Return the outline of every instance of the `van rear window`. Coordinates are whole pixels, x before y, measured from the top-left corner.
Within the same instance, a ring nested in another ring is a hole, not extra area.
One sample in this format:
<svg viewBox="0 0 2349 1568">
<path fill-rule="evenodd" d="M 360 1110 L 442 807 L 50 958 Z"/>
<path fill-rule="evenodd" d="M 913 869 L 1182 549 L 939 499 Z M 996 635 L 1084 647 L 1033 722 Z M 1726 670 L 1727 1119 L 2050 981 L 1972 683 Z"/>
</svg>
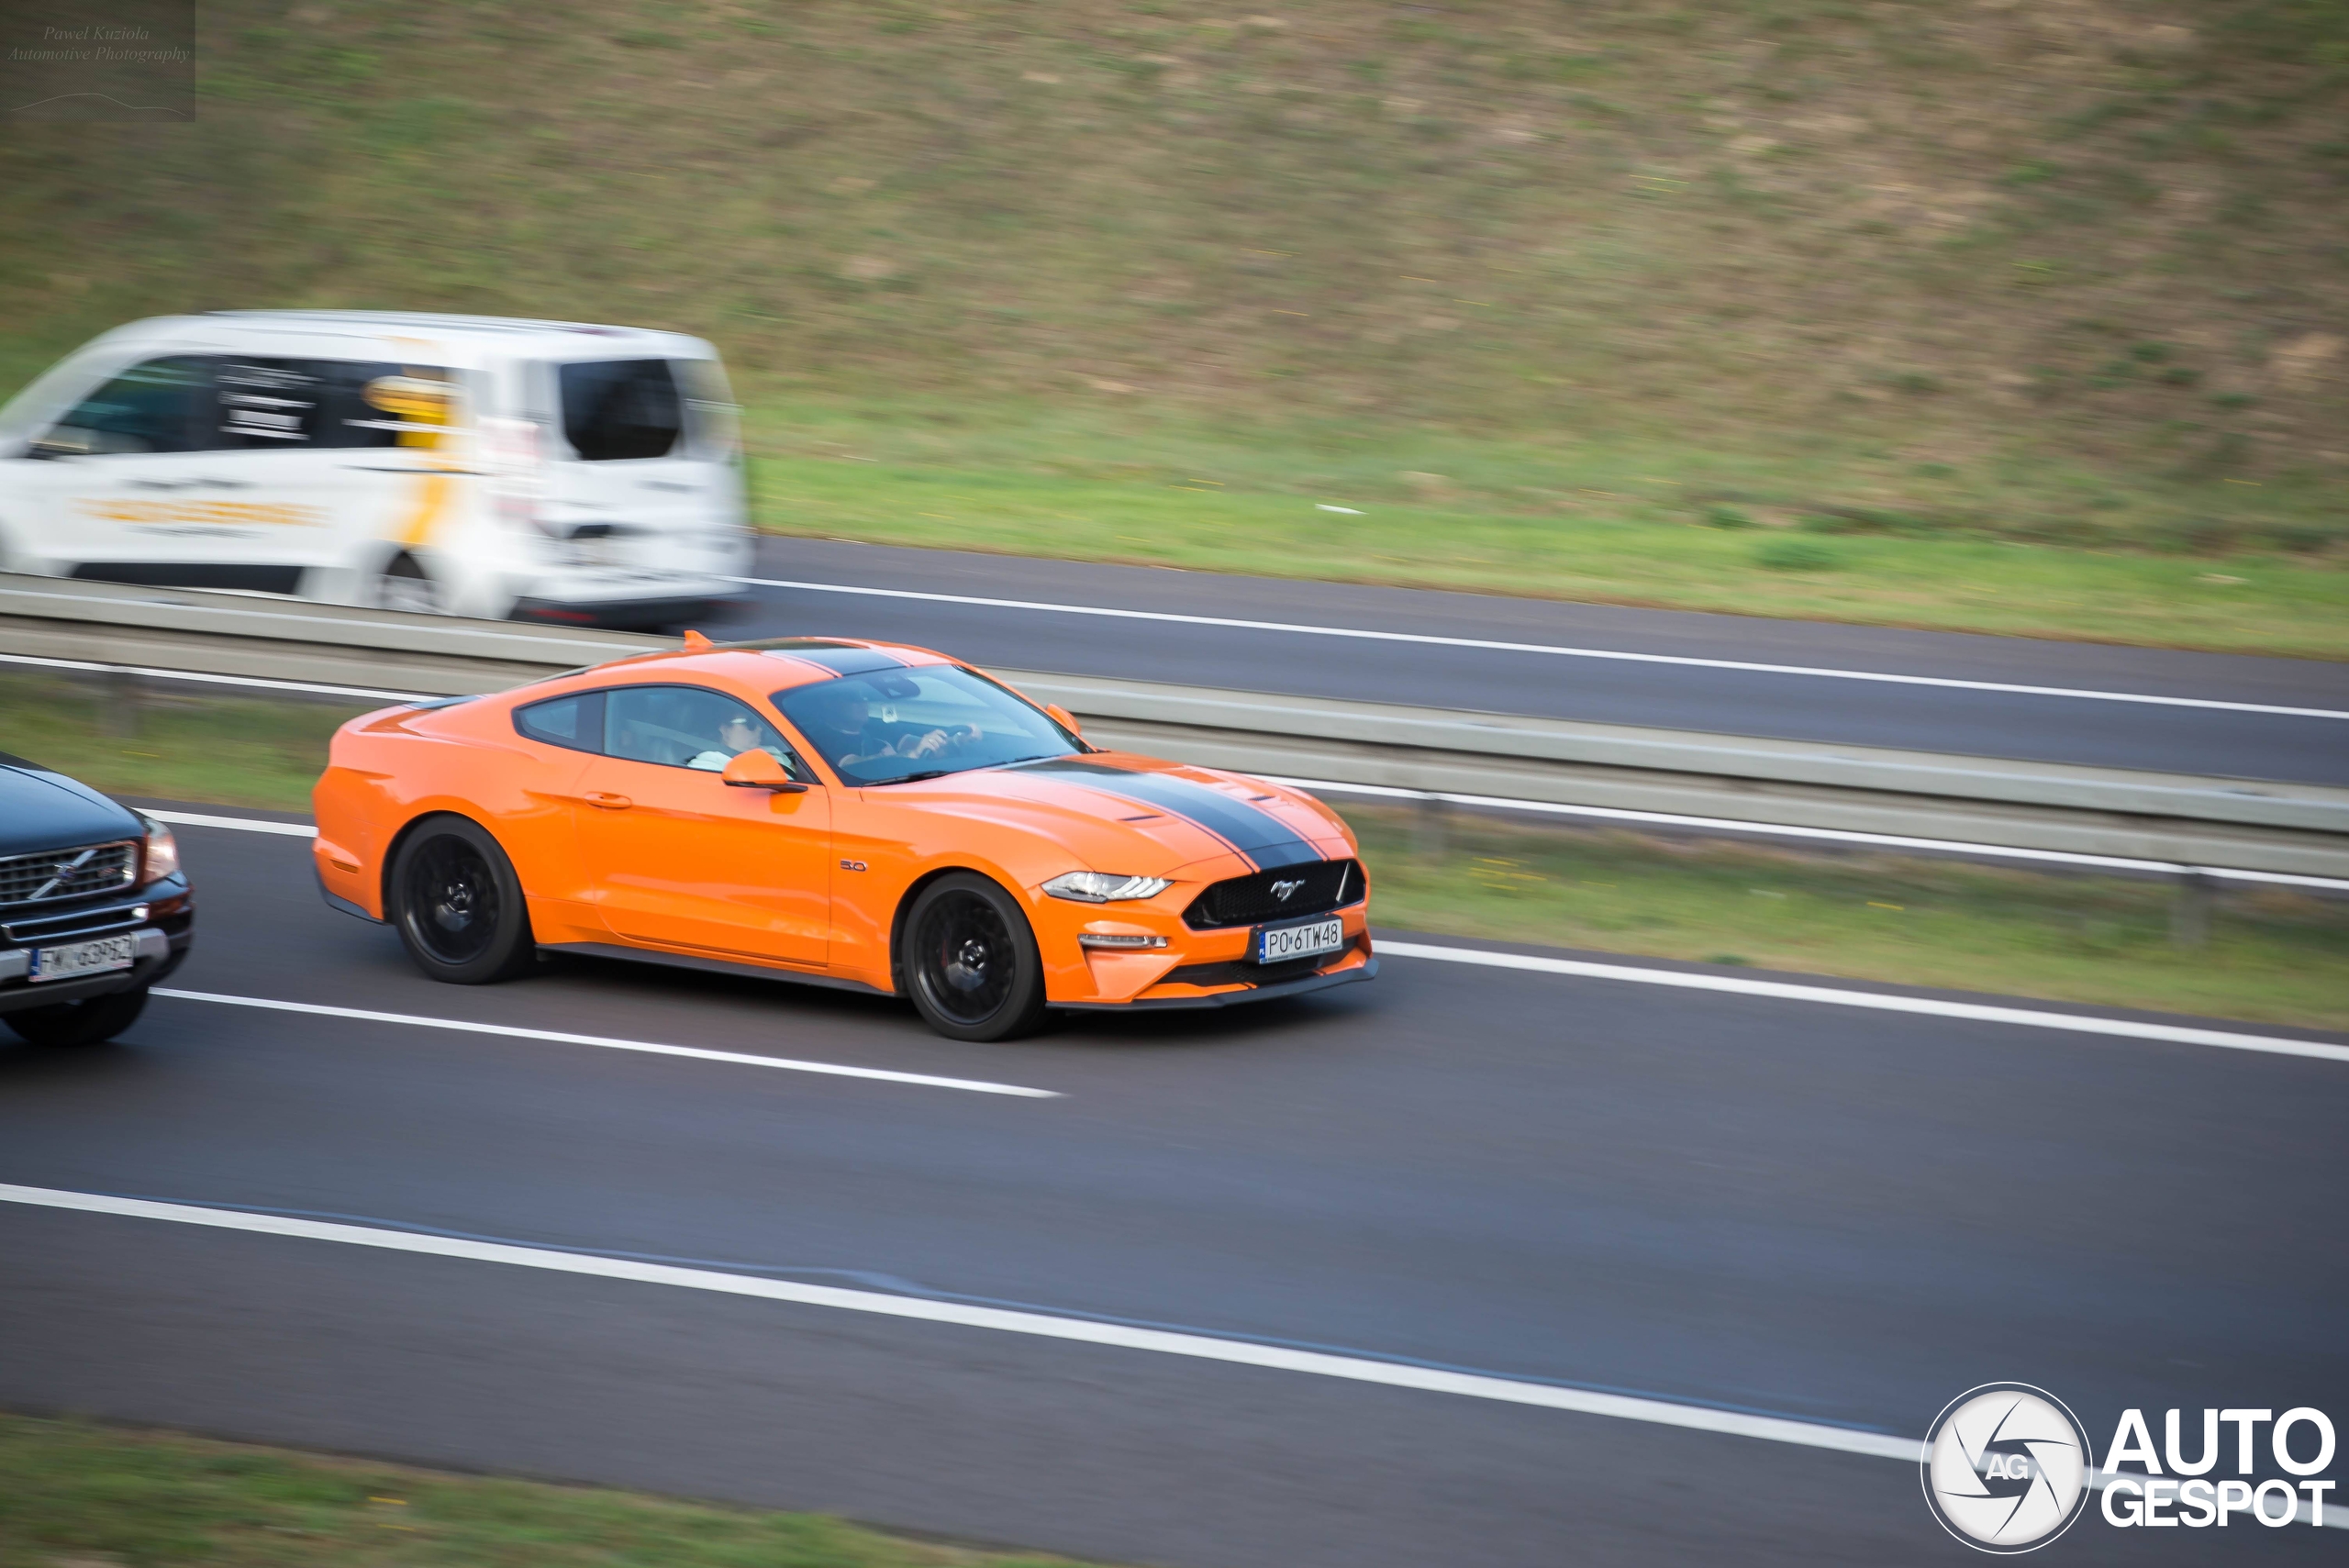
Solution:
<svg viewBox="0 0 2349 1568">
<path fill-rule="evenodd" d="M 583 461 L 595 462 L 657 458 L 670 455 L 683 435 L 683 403 L 669 363 L 662 359 L 563 363 L 558 369 L 565 438 Z"/>
</svg>

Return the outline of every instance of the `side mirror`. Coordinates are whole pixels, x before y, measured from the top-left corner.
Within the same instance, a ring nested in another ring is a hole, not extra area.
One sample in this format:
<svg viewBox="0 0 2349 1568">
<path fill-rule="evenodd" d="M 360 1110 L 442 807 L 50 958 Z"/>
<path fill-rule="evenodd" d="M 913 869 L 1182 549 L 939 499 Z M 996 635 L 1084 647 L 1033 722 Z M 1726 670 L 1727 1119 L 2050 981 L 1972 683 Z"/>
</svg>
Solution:
<svg viewBox="0 0 2349 1568">
<path fill-rule="evenodd" d="M 1082 733 L 1081 727 L 1074 716 L 1063 706 L 1055 704 L 1047 704 L 1044 709 L 1054 720 L 1072 734 L 1081 737 Z"/>
<path fill-rule="evenodd" d="M 765 750 L 755 749 L 737 755 L 727 763 L 721 773 L 722 783 L 730 786 L 764 789 L 777 793 L 805 793 L 809 785 L 791 779 L 782 763 Z"/>
</svg>

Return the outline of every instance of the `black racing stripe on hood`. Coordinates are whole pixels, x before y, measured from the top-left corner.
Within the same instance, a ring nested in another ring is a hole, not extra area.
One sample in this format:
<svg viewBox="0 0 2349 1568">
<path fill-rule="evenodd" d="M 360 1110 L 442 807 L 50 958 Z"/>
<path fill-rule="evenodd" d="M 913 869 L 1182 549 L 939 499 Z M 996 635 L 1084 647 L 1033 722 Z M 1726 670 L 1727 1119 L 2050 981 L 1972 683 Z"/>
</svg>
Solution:
<svg viewBox="0 0 2349 1568">
<path fill-rule="evenodd" d="M 1142 802 L 1190 821 L 1227 841 L 1263 870 L 1324 861 L 1327 857 L 1272 815 L 1205 784 L 1167 773 L 1129 770 L 1071 757 L 1013 765 L 1019 772 L 1074 775 L 1086 785 Z"/>
</svg>

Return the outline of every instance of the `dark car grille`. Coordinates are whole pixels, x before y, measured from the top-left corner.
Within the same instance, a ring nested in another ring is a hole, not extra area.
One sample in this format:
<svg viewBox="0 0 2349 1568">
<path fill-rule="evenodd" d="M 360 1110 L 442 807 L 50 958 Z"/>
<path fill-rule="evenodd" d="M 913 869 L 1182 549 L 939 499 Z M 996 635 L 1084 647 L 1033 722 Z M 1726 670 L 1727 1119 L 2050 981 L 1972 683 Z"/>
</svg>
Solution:
<svg viewBox="0 0 2349 1568">
<path fill-rule="evenodd" d="M 1243 983 L 1257 985 L 1274 984 L 1307 977 L 1341 963 L 1352 955 L 1358 944 L 1351 941 L 1341 951 L 1261 965 L 1245 960 L 1214 962 L 1178 966 L 1163 976 L 1159 984 L 1184 984 L 1208 987 Z"/>
<path fill-rule="evenodd" d="M 84 896 L 115 891 L 132 883 L 137 873 L 138 845 L 134 842 L 117 842 L 79 849 L 69 849 L 0 859 L 0 907 Z"/>
<path fill-rule="evenodd" d="M 1325 913 L 1362 897 L 1365 885 L 1357 862 L 1346 860 L 1284 867 L 1215 883 L 1204 890 L 1185 911 L 1185 922 L 1194 929 L 1211 929 Z M 1301 883 L 1286 900 L 1275 895 L 1275 884 Z"/>
</svg>

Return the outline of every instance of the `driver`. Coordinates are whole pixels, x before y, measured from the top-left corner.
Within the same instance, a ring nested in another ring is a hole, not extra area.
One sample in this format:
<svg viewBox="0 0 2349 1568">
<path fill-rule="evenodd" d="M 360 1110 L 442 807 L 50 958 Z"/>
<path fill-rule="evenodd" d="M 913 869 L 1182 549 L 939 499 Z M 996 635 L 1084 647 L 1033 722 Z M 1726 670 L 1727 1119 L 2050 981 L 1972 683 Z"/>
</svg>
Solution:
<svg viewBox="0 0 2349 1568">
<path fill-rule="evenodd" d="M 914 760 L 938 756 L 957 740 L 974 739 L 976 731 L 965 726 L 960 737 L 941 727 L 918 735 L 908 732 L 891 740 L 872 719 L 867 698 L 850 683 L 837 681 L 813 689 L 796 706 L 806 719 L 809 739 L 829 756 L 836 767 L 888 758 Z"/>
</svg>

